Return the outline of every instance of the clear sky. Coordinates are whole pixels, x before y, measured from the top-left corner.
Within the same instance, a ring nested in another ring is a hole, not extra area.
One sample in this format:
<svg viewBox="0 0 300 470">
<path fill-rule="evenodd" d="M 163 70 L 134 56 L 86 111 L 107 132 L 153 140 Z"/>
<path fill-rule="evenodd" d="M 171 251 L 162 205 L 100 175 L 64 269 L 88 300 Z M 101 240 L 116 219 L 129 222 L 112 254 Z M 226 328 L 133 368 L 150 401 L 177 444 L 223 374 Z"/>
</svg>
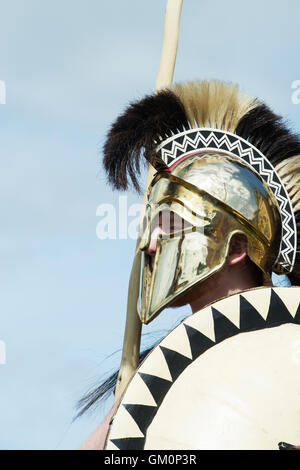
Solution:
<svg viewBox="0 0 300 470">
<path fill-rule="evenodd" d="M 118 210 L 119 195 L 107 186 L 101 164 L 101 148 L 110 125 L 127 104 L 153 91 L 160 58 L 165 0 L 108 0 L 42 0 L 0 0 L 0 79 L 6 86 L 6 104 L 0 104 L 0 205 L 1 209 L 0 256 L 0 296 L 1 308 L 0 339 L 6 350 L 6 364 L 0 364 L 0 449 L 74 449 L 83 441 L 102 419 L 109 404 L 100 406 L 92 413 L 72 423 L 76 401 L 106 373 L 118 367 L 124 329 L 128 282 L 135 245 L 134 239 L 99 240 L 95 231 L 98 223 L 97 208 L 103 204 L 112 204 Z M 238 82 L 244 91 L 261 98 L 277 112 L 285 116 L 295 131 L 300 132 L 300 105 L 293 102 L 292 84 L 300 80 L 299 51 L 300 3 L 296 0 L 255 0 L 251 2 L 184 0 L 175 78 L 179 81 L 201 78 L 215 78 Z M 190 310 L 186 306 L 179 311 L 169 310 L 156 322 L 144 329 L 144 333 L 155 332 L 171 325 Z M 128 205 L 141 202 L 137 195 L 129 193 Z M 144 337 L 147 345 L 155 338 L 148 334 Z"/>
</svg>

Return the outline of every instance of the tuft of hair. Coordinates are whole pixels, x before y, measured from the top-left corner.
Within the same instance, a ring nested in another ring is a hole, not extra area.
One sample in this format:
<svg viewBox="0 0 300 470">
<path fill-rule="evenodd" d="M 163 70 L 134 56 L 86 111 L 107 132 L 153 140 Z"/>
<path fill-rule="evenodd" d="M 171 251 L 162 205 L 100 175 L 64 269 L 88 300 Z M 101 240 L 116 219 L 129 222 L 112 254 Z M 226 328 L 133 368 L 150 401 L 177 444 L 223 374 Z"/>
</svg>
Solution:
<svg viewBox="0 0 300 470">
<path fill-rule="evenodd" d="M 297 236 L 297 250 L 295 264 L 293 271 L 289 276 L 290 280 L 293 285 L 300 285 L 300 154 L 293 157 L 286 159 L 274 166 L 285 187 L 289 195 L 295 213 Z"/>
<path fill-rule="evenodd" d="M 117 379 L 119 374 L 119 370 L 117 370 L 104 381 L 100 383 L 97 387 L 88 392 L 77 402 L 76 406 L 77 412 L 74 418 L 73 417 L 73 422 L 84 414 L 88 411 L 92 411 L 100 402 L 104 401 L 111 396 L 112 392 L 113 393 L 117 383 Z M 156 346 L 157 342 L 150 347 L 140 353 L 139 358 L 138 364 L 140 364 L 146 357 L 152 349 Z"/>
<path fill-rule="evenodd" d="M 104 147 L 104 157 L 103 164 L 108 176 L 108 180 L 114 188 L 124 190 L 128 188 L 130 182 L 137 191 L 140 191 L 140 186 L 138 180 L 140 173 L 140 154 L 143 149 L 146 158 L 150 163 L 157 167 L 155 148 L 159 142 L 176 133 L 183 131 L 187 126 L 187 120 L 184 109 L 180 101 L 172 91 L 168 90 L 162 90 L 159 93 L 145 97 L 143 100 L 130 104 L 123 114 L 119 117 L 112 126 L 108 134 Z"/>
<path fill-rule="evenodd" d="M 235 132 L 236 127 L 243 116 L 253 109 L 259 104 L 257 100 L 242 93 L 239 89 L 238 85 L 217 80 L 203 81 L 198 80 L 175 84 L 169 88 L 178 96 L 182 103 L 188 118 L 190 127 L 194 128 L 201 127 L 208 127 L 220 129 L 231 132 Z"/>
<path fill-rule="evenodd" d="M 293 157 L 286 159 L 274 166 L 285 187 L 290 197 L 294 212 L 300 211 L 300 154 Z"/>
<path fill-rule="evenodd" d="M 260 104 L 243 116 L 238 125 L 235 132 L 242 137 L 251 143 L 267 157 L 274 166 L 286 159 L 300 154 L 300 137 L 289 129 L 284 122 L 281 116 L 274 114 L 271 109 L 261 102 Z"/>
</svg>

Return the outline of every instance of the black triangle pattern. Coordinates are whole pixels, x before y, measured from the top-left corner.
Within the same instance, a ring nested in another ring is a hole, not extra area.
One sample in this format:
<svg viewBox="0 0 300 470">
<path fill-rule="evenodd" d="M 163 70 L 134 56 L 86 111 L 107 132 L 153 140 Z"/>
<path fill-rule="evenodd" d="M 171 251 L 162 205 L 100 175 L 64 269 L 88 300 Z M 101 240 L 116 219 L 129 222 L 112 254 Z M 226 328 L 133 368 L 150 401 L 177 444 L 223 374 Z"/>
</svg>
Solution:
<svg viewBox="0 0 300 470">
<path fill-rule="evenodd" d="M 172 156 L 168 156 L 167 159 L 167 165 L 169 165 L 173 162 L 174 158 Z"/>
<path fill-rule="evenodd" d="M 184 140 L 184 135 L 180 136 L 179 135 L 176 139 L 176 142 L 180 144 L 181 146 L 183 144 Z"/>
<path fill-rule="evenodd" d="M 247 150 L 249 147 L 248 143 L 241 140 L 240 143 L 243 150 Z"/>
<path fill-rule="evenodd" d="M 209 144 L 209 147 L 212 148 L 219 148 L 216 143 L 212 140 Z"/>
<path fill-rule="evenodd" d="M 233 136 L 229 134 L 227 136 L 228 139 L 232 144 L 236 142 L 237 139 L 236 136 Z"/>
<path fill-rule="evenodd" d="M 297 234 L 293 233 L 292 232 L 292 236 L 291 234 L 289 241 L 290 240 L 291 245 L 294 246 L 295 240 L 295 235 Z M 290 222 L 290 226 L 292 223 L 293 222 Z"/>
<path fill-rule="evenodd" d="M 246 300 L 241 294 L 240 297 L 240 331 L 249 331 L 264 328 L 266 324 L 265 320 L 251 303 Z"/>
<path fill-rule="evenodd" d="M 294 321 L 295 323 L 300 324 L 300 302 L 294 319 Z"/>
<path fill-rule="evenodd" d="M 202 131 L 201 133 L 206 140 L 208 137 L 211 133 L 211 131 L 209 130 L 205 131 L 207 130 L 202 130 Z"/>
<path fill-rule="evenodd" d="M 216 136 L 218 140 L 221 140 L 223 138 L 224 134 L 222 132 L 214 131 L 214 135 Z"/>
<path fill-rule="evenodd" d="M 173 382 L 167 380 L 156 376 L 139 372 L 139 374 L 142 379 L 147 386 L 153 397 L 158 407 L 161 403 L 166 394 L 172 385 Z"/>
<path fill-rule="evenodd" d="M 239 149 L 236 147 L 232 149 L 231 148 L 231 152 L 238 156 L 240 155 Z"/>
<path fill-rule="evenodd" d="M 145 435 L 148 427 L 152 421 L 153 417 L 153 412 L 157 410 L 157 406 L 152 406 L 136 404 L 123 404 L 123 405 L 133 418 L 134 420 L 137 424 L 143 434 Z"/>
<path fill-rule="evenodd" d="M 170 151 L 172 150 L 173 142 L 171 141 L 169 142 L 166 144 L 165 144 L 164 148 Z"/>
<path fill-rule="evenodd" d="M 111 440 L 119 450 L 140 450 L 144 449 L 147 430 L 154 418 L 163 400 L 173 383 L 189 364 L 212 346 L 230 337 L 242 332 L 258 330 L 275 326 L 284 323 L 296 323 L 300 324 L 300 302 L 295 318 L 292 317 L 284 303 L 272 288 L 269 310 L 266 321 L 262 317 L 252 304 L 242 295 L 240 295 L 240 328 L 238 328 L 224 315 L 212 306 L 211 308 L 214 321 L 215 334 L 216 342 L 214 342 L 197 330 L 188 325 L 184 324 L 190 344 L 193 359 L 192 360 L 175 351 L 165 347 L 159 346 L 163 353 L 169 368 L 173 382 L 148 374 L 139 372 L 140 376 L 147 386 L 158 406 L 152 406 L 128 404 L 123 405 L 131 415 L 134 420 L 145 437 L 141 438 L 133 438 L 113 439 Z"/>
<path fill-rule="evenodd" d="M 119 439 L 111 439 L 111 442 L 120 450 L 144 450 L 145 438 L 121 438 Z"/>
<path fill-rule="evenodd" d="M 275 326 L 279 324 L 293 322 L 295 321 L 287 308 L 284 303 L 272 288 L 271 293 L 270 304 L 268 314 L 266 320 L 266 327 Z"/>
<path fill-rule="evenodd" d="M 265 168 L 268 170 L 272 171 L 272 167 L 267 159 L 266 159 L 264 163 Z M 259 153 L 258 153 L 256 149 L 255 151 L 253 148 L 253 154 L 255 159 L 259 159 L 261 158 Z M 277 177 L 276 173 L 275 172 L 274 177 Z"/>
<path fill-rule="evenodd" d="M 283 237 L 281 245 L 282 247 L 282 249 L 283 251 L 287 249 L 288 247 L 287 242 Z"/>
<path fill-rule="evenodd" d="M 184 324 L 189 340 L 193 359 L 194 360 L 201 354 L 207 350 L 211 347 L 215 345 L 215 342 L 203 334 L 199 331 L 188 325 Z"/>
<path fill-rule="evenodd" d="M 240 332 L 240 329 L 235 326 L 228 318 L 213 307 L 211 307 L 214 320 L 215 335 L 216 343 L 218 343 L 225 339 L 230 337 Z"/>
<path fill-rule="evenodd" d="M 222 144 L 222 145 L 219 146 L 220 151 L 221 149 L 224 150 L 228 151 L 228 145 L 226 141 L 225 140 Z"/>
<path fill-rule="evenodd" d="M 186 148 L 186 152 L 190 152 L 195 150 L 195 148 L 190 144 L 188 144 Z"/>
<path fill-rule="evenodd" d="M 244 159 L 246 162 L 246 163 L 250 164 L 250 156 L 246 154 L 245 153 Z"/>
<path fill-rule="evenodd" d="M 159 346 L 163 353 L 167 363 L 173 382 L 174 382 L 177 378 L 182 372 L 192 361 L 192 360 L 175 351 L 162 346 Z"/>
<path fill-rule="evenodd" d="M 286 197 L 285 192 L 283 186 L 280 186 L 280 190 L 279 193 L 282 198 L 285 198 Z"/>
<path fill-rule="evenodd" d="M 197 136 L 197 132 L 191 132 L 190 134 L 189 132 L 189 137 L 191 140 L 195 140 L 196 136 Z M 183 143 L 183 138 L 182 141 Z"/>
</svg>

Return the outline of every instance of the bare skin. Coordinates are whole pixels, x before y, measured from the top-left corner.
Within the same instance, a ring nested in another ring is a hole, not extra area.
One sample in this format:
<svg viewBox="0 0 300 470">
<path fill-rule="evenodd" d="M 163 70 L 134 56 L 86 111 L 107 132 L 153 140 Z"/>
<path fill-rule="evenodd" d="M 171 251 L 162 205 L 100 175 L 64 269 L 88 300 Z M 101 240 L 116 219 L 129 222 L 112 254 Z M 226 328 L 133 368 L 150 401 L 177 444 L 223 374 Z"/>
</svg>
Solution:
<svg viewBox="0 0 300 470">
<path fill-rule="evenodd" d="M 103 450 L 104 448 L 110 422 L 118 406 L 117 401 L 110 410 L 104 419 L 91 435 L 79 446 L 77 450 Z"/>
<path fill-rule="evenodd" d="M 223 268 L 212 276 L 189 291 L 172 304 L 172 307 L 178 307 L 186 304 L 190 304 L 193 314 L 210 303 L 227 296 L 261 285 L 257 278 L 257 271 L 247 256 L 247 239 L 242 235 L 234 235 L 231 240 L 230 246 L 227 258 Z M 79 450 L 103 450 L 111 419 L 119 404 L 115 403 L 110 411 L 105 418 L 92 434 L 80 445 Z M 158 237 L 162 232 L 159 226 L 153 230 L 150 242 L 145 252 L 154 260 L 157 246 Z"/>
</svg>

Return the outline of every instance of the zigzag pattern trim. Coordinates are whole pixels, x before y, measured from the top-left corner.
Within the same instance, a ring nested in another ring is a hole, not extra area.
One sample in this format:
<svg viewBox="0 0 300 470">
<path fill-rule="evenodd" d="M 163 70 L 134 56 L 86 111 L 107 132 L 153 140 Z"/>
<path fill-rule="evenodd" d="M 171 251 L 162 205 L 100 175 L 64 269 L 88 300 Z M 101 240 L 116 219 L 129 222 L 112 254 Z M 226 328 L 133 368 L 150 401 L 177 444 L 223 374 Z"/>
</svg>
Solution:
<svg viewBox="0 0 300 470">
<path fill-rule="evenodd" d="M 186 156 L 187 157 L 193 152 L 207 150 L 225 152 L 239 158 L 253 169 L 266 183 L 274 195 L 278 203 L 282 221 L 282 234 L 280 251 L 276 263 L 281 267 L 284 272 L 288 273 L 292 271 L 295 264 L 297 240 L 296 222 L 290 199 L 284 186 L 274 167 L 262 153 L 255 147 L 244 139 L 235 134 L 226 131 L 208 128 L 199 128 L 186 131 L 169 138 L 160 144 L 157 148 L 157 155 L 164 163 L 167 167 L 171 167 Z"/>
</svg>

